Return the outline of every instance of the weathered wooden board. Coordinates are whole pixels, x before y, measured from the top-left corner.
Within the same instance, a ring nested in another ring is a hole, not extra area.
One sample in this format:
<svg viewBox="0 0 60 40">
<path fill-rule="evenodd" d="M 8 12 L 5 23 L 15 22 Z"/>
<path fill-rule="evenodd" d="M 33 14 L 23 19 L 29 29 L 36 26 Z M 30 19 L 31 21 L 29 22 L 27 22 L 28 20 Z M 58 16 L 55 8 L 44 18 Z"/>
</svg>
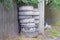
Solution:
<svg viewBox="0 0 60 40">
<path fill-rule="evenodd" d="M 14 36 L 18 35 L 18 29 L 17 16 L 17 12 L 16 7 L 14 7 L 8 10 L 4 9 L 4 7 L 0 2 L 0 38 L 6 36 L 13 35 Z"/>
</svg>

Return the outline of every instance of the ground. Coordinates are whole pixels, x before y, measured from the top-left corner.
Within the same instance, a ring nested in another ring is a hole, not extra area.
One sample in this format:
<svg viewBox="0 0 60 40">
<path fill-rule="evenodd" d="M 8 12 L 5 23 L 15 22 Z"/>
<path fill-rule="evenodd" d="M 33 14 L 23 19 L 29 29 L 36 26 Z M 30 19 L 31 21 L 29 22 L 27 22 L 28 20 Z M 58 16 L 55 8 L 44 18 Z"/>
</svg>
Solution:
<svg viewBox="0 0 60 40">
<path fill-rule="evenodd" d="M 44 37 L 41 35 L 39 35 L 39 36 L 35 38 L 31 38 L 27 37 L 20 35 L 22 36 L 12 37 L 14 36 L 8 37 L 6 37 L 6 36 L 1 39 L 0 40 L 44 40 Z"/>
<path fill-rule="evenodd" d="M 52 26 L 52 28 L 45 30 L 45 34 L 47 38 L 47 39 L 52 40 L 60 40 L 60 26 Z"/>
<path fill-rule="evenodd" d="M 44 35 L 40 34 L 39 33 L 38 37 L 34 38 L 31 38 L 23 36 L 22 35 L 14 37 L 12 36 L 5 36 L 2 38 L 0 40 L 60 40 L 60 27 L 58 26 L 53 26 L 52 28 L 45 30 L 45 34 Z"/>
</svg>

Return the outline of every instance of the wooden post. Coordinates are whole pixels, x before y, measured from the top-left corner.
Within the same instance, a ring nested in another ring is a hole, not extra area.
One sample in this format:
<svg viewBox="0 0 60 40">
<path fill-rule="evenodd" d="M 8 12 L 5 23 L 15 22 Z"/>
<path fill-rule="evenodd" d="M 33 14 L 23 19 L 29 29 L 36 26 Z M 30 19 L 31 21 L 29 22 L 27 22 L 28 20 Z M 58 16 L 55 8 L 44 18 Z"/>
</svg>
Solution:
<svg viewBox="0 0 60 40">
<path fill-rule="evenodd" d="M 44 0 L 38 0 L 39 2 L 38 7 L 40 14 L 40 18 L 39 29 L 39 33 L 45 34 L 44 33 Z"/>
</svg>

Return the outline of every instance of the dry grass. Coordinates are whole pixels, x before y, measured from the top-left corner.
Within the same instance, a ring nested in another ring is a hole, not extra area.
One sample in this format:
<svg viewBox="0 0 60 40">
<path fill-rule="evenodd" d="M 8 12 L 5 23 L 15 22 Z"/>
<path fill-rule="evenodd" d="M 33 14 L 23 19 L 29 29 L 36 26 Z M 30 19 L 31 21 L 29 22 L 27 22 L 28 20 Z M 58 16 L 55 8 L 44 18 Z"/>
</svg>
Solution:
<svg viewBox="0 0 60 40">
<path fill-rule="evenodd" d="M 0 40 L 44 40 L 44 39 L 42 35 L 40 35 L 36 38 L 32 38 L 21 36 L 15 36 L 17 37 L 9 36 L 5 36 L 1 39 Z"/>
<path fill-rule="evenodd" d="M 39 36 L 35 38 L 31 38 L 22 36 L 15 36 L 17 37 L 12 36 L 8 36 L 4 35 L 2 39 L 0 39 L 1 40 L 44 40 L 43 36 L 41 35 L 39 35 Z"/>
</svg>

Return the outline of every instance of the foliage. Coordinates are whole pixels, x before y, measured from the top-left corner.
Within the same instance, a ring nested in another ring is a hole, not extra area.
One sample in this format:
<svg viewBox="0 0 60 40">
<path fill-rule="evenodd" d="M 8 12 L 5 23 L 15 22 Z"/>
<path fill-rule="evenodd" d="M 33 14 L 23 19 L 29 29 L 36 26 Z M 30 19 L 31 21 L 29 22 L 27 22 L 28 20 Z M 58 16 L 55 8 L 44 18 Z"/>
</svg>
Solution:
<svg viewBox="0 0 60 40">
<path fill-rule="evenodd" d="M 37 5 L 38 4 L 38 0 L 0 0 L 0 2 L 4 3 L 4 7 L 8 9 L 9 9 L 13 6 L 12 3 L 13 2 L 15 2 L 17 4 L 24 3 L 24 5 Z"/>
<path fill-rule="evenodd" d="M 8 9 L 9 9 L 13 7 L 12 2 L 12 0 L 4 0 L 4 7 Z"/>
<path fill-rule="evenodd" d="M 46 0 L 46 4 L 49 6 L 54 8 L 55 9 L 60 9 L 60 0 Z"/>
<path fill-rule="evenodd" d="M 51 3 L 51 0 L 45 0 L 46 4 L 47 5 Z"/>
<path fill-rule="evenodd" d="M 38 1 L 36 0 L 28 0 L 30 1 L 26 0 L 25 1 L 23 0 L 22 0 L 23 2 L 29 4 L 29 3 L 32 4 L 38 4 Z"/>
<path fill-rule="evenodd" d="M 37 7 L 38 3 L 38 0 L 15 0 L 15 2 L 19 5 L 24 5 L 22 6 L 26 5 L 30 5 L 34 7 Z"/>
<path fill-rule="evenodd" d="M 3 0 L 0 0 L 1 3 Z"/>
<path fill-rule="evenodd" d="M 1 3 L 3 3 L 3 6 L 8 9 L 12 8 L 13 4 L 12 6 L 12 0 L 0 0 Z"/>
<path fill-rule="evenodd" d="M 60 9 L 60 0 L 53 0 L 52 3 L 53 6 L 57 9 L 57 8 Z"/>
</svg>

